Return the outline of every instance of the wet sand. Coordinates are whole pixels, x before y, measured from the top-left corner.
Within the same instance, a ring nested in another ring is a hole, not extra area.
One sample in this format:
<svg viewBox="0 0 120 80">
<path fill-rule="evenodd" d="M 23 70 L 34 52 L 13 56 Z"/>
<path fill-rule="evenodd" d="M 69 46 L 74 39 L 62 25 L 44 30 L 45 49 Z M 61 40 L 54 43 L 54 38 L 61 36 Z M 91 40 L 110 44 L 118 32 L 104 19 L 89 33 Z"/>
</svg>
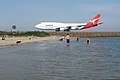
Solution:
<svg viewBox="0 0 120 80">
<path fill-rule="evenodd" d="M 0 39 L 0 46 L 7 46 L 16 45 L 17 43 L 15 42 L 19 41 L 17 42 L 21 41 L 21 42 L 17 44 L 29 43 L 38 42 L 51 40 L 55 40 L 60 39 L 58 37 L 54 36 L 50 36 L 48 37 L 6 37 L 5 40 Z"/>
</svg>

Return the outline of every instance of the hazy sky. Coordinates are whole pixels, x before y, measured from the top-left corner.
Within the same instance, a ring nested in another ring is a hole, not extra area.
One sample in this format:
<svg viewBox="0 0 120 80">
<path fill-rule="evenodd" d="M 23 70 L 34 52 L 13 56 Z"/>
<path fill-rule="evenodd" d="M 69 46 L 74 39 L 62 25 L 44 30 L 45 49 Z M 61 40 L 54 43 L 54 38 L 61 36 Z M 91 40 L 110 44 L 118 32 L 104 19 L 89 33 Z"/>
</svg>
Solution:
<svg viewBox="0 0 120 80">
<path fill-rule="evenodd" d="M 120 0 L 0 0 L 0 30 L 11 30 L 12 25 L 16 25 L 17 29 L 20 30 L 36 30 L 35 25 L 43 21 L 49 21 L 66 22 L 88 22 L 95 14 L 99 13 L 102 15 L 100 21 L 101 22 L 105 23 L 95 28 L 94 28 L 83 30 L 81 31 L 120 31 Z"/>
</svg>

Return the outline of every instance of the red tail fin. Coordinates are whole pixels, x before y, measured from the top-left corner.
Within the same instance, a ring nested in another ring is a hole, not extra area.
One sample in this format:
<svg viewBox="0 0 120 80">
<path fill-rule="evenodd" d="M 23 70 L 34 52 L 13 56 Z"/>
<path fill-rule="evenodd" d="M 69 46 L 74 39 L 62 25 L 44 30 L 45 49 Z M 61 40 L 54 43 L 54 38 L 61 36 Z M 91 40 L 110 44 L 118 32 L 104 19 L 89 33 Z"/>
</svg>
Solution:
<svg viewBox="0 0 120 80">
<path fill-rule="evenodd" d="M 94 26 L 97 26 L 98 24 L 99 19 L 101 15 L 102 14 L 96 14 L 94 18 L 93 18 L 84 26 L 82 26 L 84 27 L 80 29 L 83 29 L 90 28 Z"/>
<path fill-rule="evenodd" d="M 102 14 L 98 14 L 91 20 L 89 21 L 93 23 L 93 25 L 99 24 L 98 23 L 99 19 L 101 15 Z"/>
</svg>

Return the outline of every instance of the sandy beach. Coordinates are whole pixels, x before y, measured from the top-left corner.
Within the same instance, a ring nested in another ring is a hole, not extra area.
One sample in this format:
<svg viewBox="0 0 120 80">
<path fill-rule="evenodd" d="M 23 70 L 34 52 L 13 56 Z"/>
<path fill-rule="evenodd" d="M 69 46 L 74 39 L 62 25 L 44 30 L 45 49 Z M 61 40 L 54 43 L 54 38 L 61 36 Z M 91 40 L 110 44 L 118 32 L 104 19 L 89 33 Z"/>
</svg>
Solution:
<svg viewBox="0 0 120 80">
<path fill-rule="evenodd" d="M 15 42 L 19 41 L 17 42 L 21 41 L 19 44 L 29 43 L 38 42 L 51 40 L 55 40 L 60 39 L 58 37 L 54 36 L 51 36 L 47 37 L 6 37 L 5 40 L 0 39 L 0 46 L 5 46 L 16 45 L 17 43 Z"/>
</svg>

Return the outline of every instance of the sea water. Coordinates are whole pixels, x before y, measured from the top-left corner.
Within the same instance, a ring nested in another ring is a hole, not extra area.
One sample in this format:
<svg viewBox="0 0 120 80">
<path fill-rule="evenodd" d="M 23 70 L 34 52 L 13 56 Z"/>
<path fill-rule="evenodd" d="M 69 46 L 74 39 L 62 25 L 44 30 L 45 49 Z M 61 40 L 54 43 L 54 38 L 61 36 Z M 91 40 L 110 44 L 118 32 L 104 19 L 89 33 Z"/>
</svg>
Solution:
<svg viewBox="0 0 120 80">
<path fill-rule="evenodd" d="M 84 38 L 79 38 L 78 42 L 75 37 L 70 40 L 70 44 L 68 47 L 66 44 L 66 40 L 61 41 L 57 40 L 41 42 L 37 43 L 23 44 L 21 44 L 17 46 L 8 46 L 0 47 L 0 80 L 120 80 L 120 37 L 100 37 L 96 38 L 90 38 L 90 44 L 86 44 L 86 39 Z"/>
</svg>

